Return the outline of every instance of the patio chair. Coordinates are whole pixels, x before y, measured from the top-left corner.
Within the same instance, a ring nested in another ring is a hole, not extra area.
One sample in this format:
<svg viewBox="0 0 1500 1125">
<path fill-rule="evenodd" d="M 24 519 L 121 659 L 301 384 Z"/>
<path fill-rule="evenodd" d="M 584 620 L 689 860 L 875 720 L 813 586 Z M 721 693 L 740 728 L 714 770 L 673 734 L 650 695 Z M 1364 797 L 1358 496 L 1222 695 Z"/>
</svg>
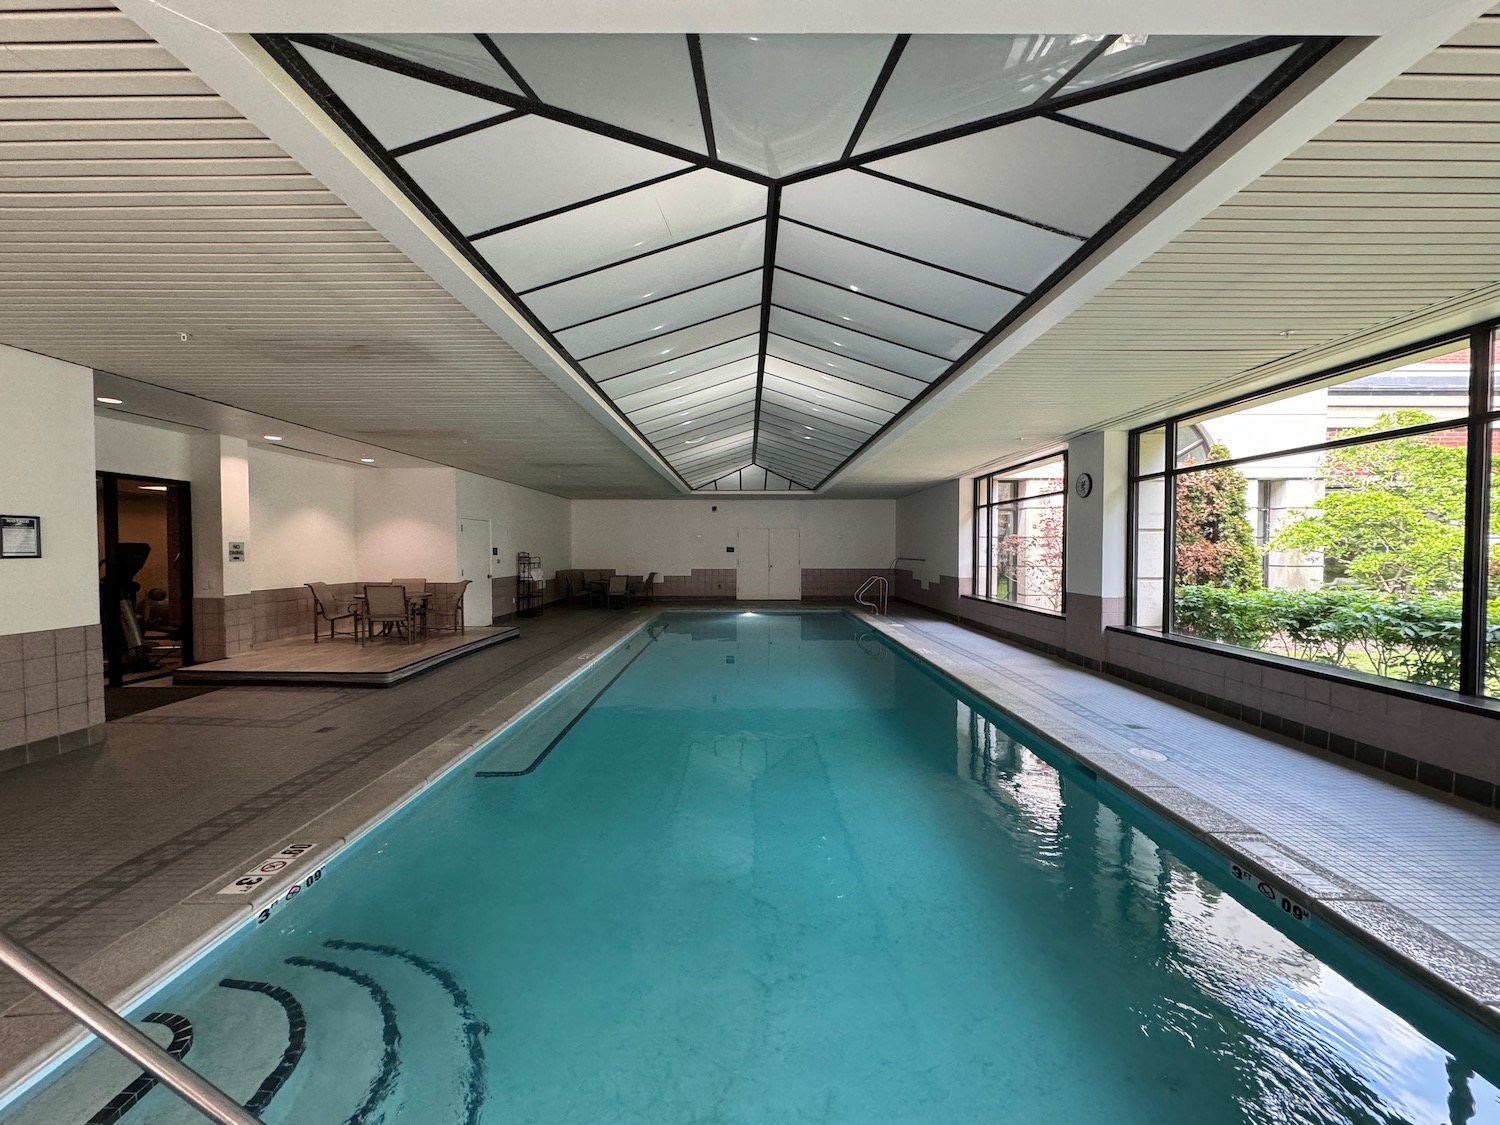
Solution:
<svg viewBox="0 0 1500 1125">
<path fill-rule="evenodd" d="M 330 628 L 329 637 L 331 641 L 337 636 L 336 622 L 352 618 L 354 627 L 352 635 L 358 642 L 364 643 L 360 632 L 361 612 L 357 603 L 352 601 L 342 601 L 325 582 L 305 583 L 310 590 L 314 599 L 313 618 L 313 637 L 315 644 L 319 641 L 319 619 L 327 621 Z"/>
<path fill-rule="evenodd" d="M 605 596 L 606 607 L 613 603 L 615 598 L 619 598 L 622 608 L 627 604 L 630 594 L 625 576 L 617 574 L 609 578 Z"/>
<path fill-rule="evenodd" d="M 654 588 L 658 572 L 652 571 L 645 579 L 639 588 L 638 593 L 642 594 L 646 600 L 654 601 Z"/>
<path fill-rule="evenodd" d="M 417 596 L 427 593 L 428 587 L 426 580 L 421 578 L 411 579 L 393 578 L 391 584 L 400 586 L 405 590 L 407 598 L 413 604 L 413 615 L 417 619 L 420 630 L 425 633 L 427 629 L 427 600 Z"/>
<path fill-rule="evenodd" d="M 365 620 L 367 633 L 373 637 L 373 629 L 377 623 L 388 628 L 393 627 L 405 636 L 407 645 L 412 643 L 415 623 L 412 611 L 404 587 L 392 584 L 369 584 L 364 587 L 365 597 Z"/>
<path fill-rule="evenodd" d="M 464 632 L 464 595 L 472 580 L 466 579 L 455 583 L 442 583 L 434 585 L 428 611 L 430 627 L 438 630 L 447 629 L 460 634 Z"/>
</svg>

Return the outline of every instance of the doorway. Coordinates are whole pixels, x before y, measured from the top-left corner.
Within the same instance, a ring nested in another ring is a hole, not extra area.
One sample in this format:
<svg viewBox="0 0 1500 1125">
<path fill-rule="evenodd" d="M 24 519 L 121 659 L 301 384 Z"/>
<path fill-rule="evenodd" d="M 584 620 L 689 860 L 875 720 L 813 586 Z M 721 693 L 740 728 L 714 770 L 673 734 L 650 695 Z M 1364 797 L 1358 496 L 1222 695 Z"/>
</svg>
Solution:
<svg viewBox="0 0 1500 1125">
<path fill-rule="evenodd" d="M 800 530 L 795 528 L 773 528 L 769 529 L 739 529 L 736 551 L 737 563 L 736 594 L 737 600 L 801 600 Z"/>
<path fill-rule="evenodd" d="M 166 680 L 174 669 L 192 661 L 192 590 L 190 489 L 186 482 L 99 472 L 96 476 L 100 614 L 107 681 L 112 688 L 149 680 Z"/>
<path fill-rule="evenodd" d="M 458 550 L 459 578 L 471 580 L 464 596 L 464 626 L 490 626 L 494 618 L 491 582 L 491 525 L 489 520 L 464 518 L 458 522 Z"/>
</svg>

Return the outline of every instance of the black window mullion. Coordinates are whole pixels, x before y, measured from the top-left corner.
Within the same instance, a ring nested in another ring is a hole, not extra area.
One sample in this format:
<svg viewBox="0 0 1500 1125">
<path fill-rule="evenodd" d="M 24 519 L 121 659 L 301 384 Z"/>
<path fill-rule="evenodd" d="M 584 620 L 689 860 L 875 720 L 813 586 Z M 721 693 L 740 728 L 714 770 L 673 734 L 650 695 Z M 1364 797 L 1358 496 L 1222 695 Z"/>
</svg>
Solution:
<svg viewBox="0 0 1500 1125">
<path fill-rule="evenodd" d="M 1461 636 L 1460 693 L 1477 696 L 1484 694 L 1488 623 L 1487 601 L 1489 537 L 1490 480 L 1492 457 L 1488 418 L 1492 402 L 1493 370 L 1492 326 L 1474 329 L 1470 342 L 1471 365 L 1470 404 L 1467 440 L 1466 487 Z"/>
<path fill-rule="evenodd" d="M 1127 472 L 1126 521 L 1127 530 L 1125 568 L 1125 623 L 1133 628 L 1138 623 L 1136 614 L 1137 604 L 1136 592 L 1138 555 L 1137 546 L 1139 535 L 1137 526 L 1138 514 L 1136 503 L 1138 487 L 1140 441 L 1142 432 L 1138 430 L 1130 434 L 1127 455 Z"/>
<path fill-rule="evenodd" d="M 1175 532 L 1176 474 L 1171 470 L 1175 468 L 1177 453 L 1177 421 L 1173 420 L 1166 423 L 1164 437 L 1164 466 L 1169 470 L 1164 476 L 1163 514 L 1162 610 L 1161 632 L 1166 633 L 1174 632 L 1175 620 Z"/>
</svg>

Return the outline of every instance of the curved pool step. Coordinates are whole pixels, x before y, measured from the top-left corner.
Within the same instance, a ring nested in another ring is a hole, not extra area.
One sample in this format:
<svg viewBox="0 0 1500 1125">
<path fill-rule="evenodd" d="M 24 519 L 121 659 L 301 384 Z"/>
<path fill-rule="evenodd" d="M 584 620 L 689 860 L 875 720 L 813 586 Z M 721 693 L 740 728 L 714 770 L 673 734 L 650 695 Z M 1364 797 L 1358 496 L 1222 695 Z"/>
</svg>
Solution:
<svg viewBox="0 0 1500 1125">
<path fill-rule="evenodd" d="M 301 1004 L 291 992 L 284 988 L 267 982 L 226 978 L 219 981 L 220 987 L 251 992 L 267 996 L 282 1007 L 288 1022 L 287 1045 L 276 1065 L 259 1084 L 255 1093 L 243 1104 L 250 1113 L 261 1115 L 295 1070 L 305 1052 L 306 1042 L 306 1017 Z"/>
<path fill-rule="evenodd" d="M 401 1047 L 401 1082 L 405 1102 L 423 1106 L 423 1120 L 439 1120 L 457 1125 L 478 1125 L 486 1095 L 485 1038 L 490 1032 L 463 986 L 445 966 L 431 958 L 394 945 L 333 938 L 323 944 L 330 955 L 380 980 L 394 1000 L 404 1031 Z"/>
</svg>

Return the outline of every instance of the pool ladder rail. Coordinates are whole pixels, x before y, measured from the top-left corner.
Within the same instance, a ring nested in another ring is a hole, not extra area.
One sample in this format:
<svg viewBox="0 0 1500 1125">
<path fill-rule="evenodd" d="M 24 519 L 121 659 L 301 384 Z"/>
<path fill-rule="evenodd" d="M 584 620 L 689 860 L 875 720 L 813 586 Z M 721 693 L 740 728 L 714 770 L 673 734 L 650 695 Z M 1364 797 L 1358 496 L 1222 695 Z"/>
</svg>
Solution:
<svg viewBox="0 0 1500 1125">
<path fill-rule="evenodd" d="M 0 965 L 6 966 L 73 1018 L 217 1125 L 260 1125 L 260 1120 L 222 1090 L 179 1061 L 97 998 L 43 959 L 0 930 Z"/>
<path fill-rule="evenodd" d="M 870 610 L 877 615 L 886 615 L 888 604 L 889 582 L 885 576 L 877 574 L 868 577 L 855 593 L 856 603 Z M 871 595 L 868 599 L 866 593 Z"/>
</svg>

